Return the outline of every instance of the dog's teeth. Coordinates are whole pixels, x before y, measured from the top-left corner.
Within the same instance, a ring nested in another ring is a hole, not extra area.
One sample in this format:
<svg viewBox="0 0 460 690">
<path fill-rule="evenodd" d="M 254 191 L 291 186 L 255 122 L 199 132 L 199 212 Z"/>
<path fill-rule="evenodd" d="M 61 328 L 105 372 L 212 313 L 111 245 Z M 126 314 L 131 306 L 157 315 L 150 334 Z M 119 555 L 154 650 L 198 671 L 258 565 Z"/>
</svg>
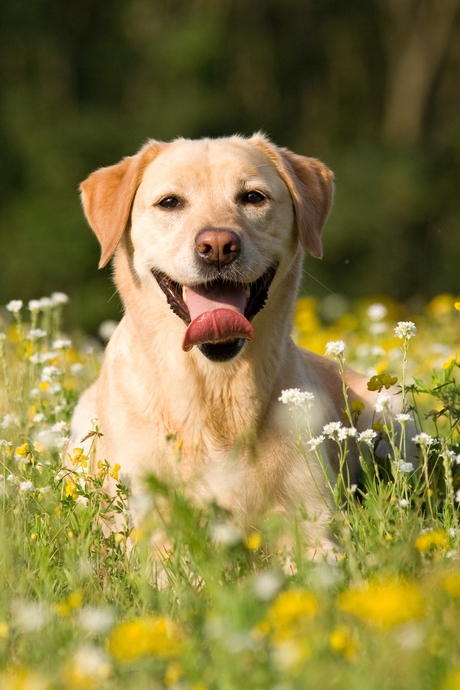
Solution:
<svg viewBox="0 0 460 690">
<path fill-rule="evenodd" d="M 185 302 L 186 296 L 186 286 L 183 286 L 182 289 L 182 297 Z"/>
</svg>

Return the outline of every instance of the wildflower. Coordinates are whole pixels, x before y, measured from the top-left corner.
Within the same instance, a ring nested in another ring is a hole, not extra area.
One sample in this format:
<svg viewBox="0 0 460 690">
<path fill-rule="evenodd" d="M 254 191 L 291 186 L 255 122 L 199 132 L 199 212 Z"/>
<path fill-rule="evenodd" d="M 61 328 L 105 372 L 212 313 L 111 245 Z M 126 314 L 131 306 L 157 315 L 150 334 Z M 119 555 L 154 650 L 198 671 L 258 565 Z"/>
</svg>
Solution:
<svg viewBox="0 0 460 690">
<path fill-rule="evenodd" d="M 262 542 L 262 538 L 259 532 L 253 531 L 248 536 L 246 540 L 246 548 L 252 551 L 257 551 L 260 547 Z"/>
<path fill-rule="evenodd" d="M 274 641 L 274 661 L 279 670 L 283 672 L 287 671 L 297 675 L 300 671 L 302 665 L 310 657 L 310 647 L 305 640 L 292 638 L 290 639 L 278 639 Z"/>
<path fill-rule="evenodd" d="M 18 313 L 21 309 L 23 305 L 23 304 L 22 300 L 12 300 L 6 305 L 6 309 L 12 313 Z"/>
<path fill-rule="evenodd" d="M 410 321 L 405 322 L 398 322 L 398 324 L 394 330 L 395 334 L 398 338 L 408 340 L 413 337 L 417 333 L 417 329 L 414 323 Z"/>
<path fill-rule="evenodd" d="M 55 306 L 65 304 L 69 302 L 69 298 L 65 293 L 61 292 L 53 292 L 51 296 L 51 301 L 54 307 Z"/>
<path fill-rule="evenodd" d="M 115 624 L 115 614 L 112 608 L 106 607 L 85 607 L 80 610 L 79 615 L 79 623 L 81 628 L 87 632 L 95 634 L 104 634 Z"/>
<path fill-rule="evenodd" d="M 415 584 L 403 581 L 399 582 L 390 580 L 385 582 L 369 582 L 365 588 L 348 590 L 340 594 L 338 600 L 338 605 L 341 610 L 358 617 L 372 624 L 387 628 L 393 627 L 423 616 L 425 609 L 425 602 L 419 589 Z"/>
<path fill-rule="evenodd" d="M 117 321 L 111 320 L 106 320 L 101 323 L 98 330 L 99 335 L 105 342 L 109 341 L 116 329 L 118 325 Z"/>
<path fill-rule="evenodd" d="M 30 300 L 28 303 L 28 308 L 31 312 L 35 313 L 39 312 L 41 308 L 41 305 L 40 300 L 33 299 L 35 300 Z"/>
<path fill-rule="evenodd" d="M 20 421 L 18 416 L 10 413 L 8 413 L 4 415 L 3 420 L 1 426 L 4 429 L 14 427 L 16 427 L 20 425 Z"/>
<path fill-rule="evenodd" d="M 402 507 L 407 507 L 410 505 L 410 501 L 406 499 L 403 498 L 399 500 L 399 506 Z"/>
<path fill-rule="evenodd" d="M 455 498 L 455 502 L 460 503 L 460 489 L 456 491 Z"/>
<path fill-rule="evenodd" d="M 83 365 L 81 363 L 77 362 L 78 363 L 75 363 L 70 366 L 70 370 L 71 374 L 77 376 L 81 374 L 83 369 Z"/>
<path fill-rule="evenodd" d="M 48 622 L 50 617 L 50 611 L 44 604 L 24 601 L 15 601 L 12 606 L 13 620 L 13 624 L 24 632 L 32 632 L 41 630 Z"/>
<path fill-rule="evenodd" d="M 36 413 L 33 417 L 32 421 L 33 421 L 34 424 L 40 424 L 45 421 L 46 418 L 44 414 L 42 413 Z"/>
<path fill-rule="evenodd" d="M 460 598 L 460 574 L 455 572 L 452 573 L 445 574 L 442 579 L 442 586 L 445 592 L 450 596 L 454 598 Z"/>
<path fill-rule="evenodd" d="M 29 361 L 33 364 L 35 365 L 44 363 L 46 361 L 44 358 L 42 353 L 33 353 L 33 354 L 29 356 Z"/>
<path fill-rule="evenodd" d="M 300 623 L 315 616 L 318 610 L 318 604 L 316 599 L 311 592 L 298 588 L 294 588 L 279 594 L 277 598 L 268 611 L 268 620 L 272 628 L 279 631 L 283 629 L 289 628 L 296 624 Z"/>
<path fill-rule="evenodd" d="M 42 338 L 46 337 L 47 333 L 42 329 L 37 328 L 35 329 L 31 329 L 26 336 L 28 340 L 34 341 Z"/>
<path fill-rule="evenodd" d="M 35 491 L 35 487 L 33 483 L 29 481 L 23 481 L 19 483 L 19 487 L 20 491 L 25 492 L 31 492 Z"/>
<path fill-rule="evenodd" d="M 340 654 L 349 661 L 354 661 L 356 658 L 357 650 L 357 646 L 353 638 L 352 630 L 347 625 L 340 625 L 332 632 L 329 639 L 329 643 L 332 650 Z"/>
<path fill-rule="evenodd" d="M 374 406 L 374 409 L 378 412 L 382 412 L 386 409 L 388 409 L 391 399 L 389 395 L 383 393 L 379 393 L 377 396 L 376 402 Z"/>
<path fill-rule="evenodd" d="M 323 427 L 324 432 L 328 438 L 333 439 L 337 438 L 337 436 L 339 432 L 343 427 L 341 422 L 330 422 Z"/>
<path fill-rule="evenodd" d="M 40 452 L 51 449 L 54 445 L 56 436 L 54 432 L 49 429 L 44 429 L 37 434 L 36 439 L 34 445 L 35 449 Z"/>
<path fill-rule="evenodd" d="M 224 523 L 222 522 L 212 525 L 211 530 L 211 535 L 214 542 L 228 546 L 234 546 L 241 541 L 241 535 L 235 526 L 229 523 Z"/>
<path fill-rule="evenodd" d="M 361 432 L 358 436 L 358 442 L 362 442 L 366 443 L 369 447 L 373 447 L 375 440 L 376 439 L 378 435 L 376 431 L 372 429 L 368 429 Z"/>
<path fill-rule="evenodd" d="M 393 385 L 397 383 L 398 379 L 396 376 L 392 377 L 387 373 L 381 373 L 383 374 L 373 375 L 367 384 L 367 389 L 370 391 L 376 391 L 380 392 L 384 388 L 387 390 Z"/>
<path fill-rule="evenodd" d="M 71 477 L 67 477 L 66 480 L 65 495 L 66 497 L 70 497 L 74 500 L 77 500 L 78 496 L 76 483 L 73 481 Z"/>
<path fill-rule="evenodd" d="M 172 687 L 170 686 L 178 687 L 177 683 L 183 674 L 183 670 L 181 665 L 177 663 L 169 664 L 166 670 L 164 678 L 164 682 L 167 687 Z"/>
<path fill-rule="evenodd" d="M 375 303 L 370 305 L 367 309 L 367 316 L 373 321 L 380 321 L 385 318 L 388 312 L 387 307 L 380 303 Z"/>
<path fill-rule="evenodd" d="M 419 434 L 418 434 L 412 438 L 413 442 L 422 447 L 429 447 L 432 445 L 437 443 L 437 439 L 434 438 L 427 434 L 423 432 Z"/>
<path fill-rule="evenodd" d="M 54 445 L 57 449 L 61 451 L 65 451 L 67 448 L 70 441 L 70 439 L 66 437 L 59 437 L 55 439 Z"/>
<path fill-rule="evenodd" d="M 351 402 L 350 406 L 351 412 L 355 414 L 357 418 L 358 417 L 359 417 L 363 411 L 364 411 L 365 407 L 364 403 L 360 400 L 355 400 Z"/>
<path fill-rule="evenodd" d="M 399 471 L 405 473 L 409 473 L 414 471 L 414 467 L 412 463 L 399 460 L 401 461 L 396 461 L 395 465 Z"/>
<path fill-rule="evenodd" d="M 281 396 L 277 399 L 281 402 L 285 404 L 289 404 L 295 407 L 305 406 L 310 409 L 312 403 L 314 399 L 314 395 L 310 392 L 306 391 L 301 391 L 297 388 L 294 389 L 286 389 L 281 392 Z"/>
<path fill-rule="evenodd" d="M 60 350 L 66 349 L 70 348 L 72 344 L 70 339 L 64 339 L 60 338 L 62 339 L 58 339 L 53 342 L 53 349 Z"/>
<path fill-rule="evenodd" d="M 355 427 L 347 427 L 343 426 L 338 432 L 337 437 L 339 441 L 343 441 L 347 438 L 356 438 L 358 434 L 358 433 Z"/>
<path fill-rule="evenodd" d="M 118 481 L 119 476 L 119 472 L 121 468 L 121 466 L 117 463 L 115 463 L 110 473 L 110 475 L 114 480 Z"/>
<path fill-rule="evenodd" d="M 326 350 L 325 352 L 326 356 L 332 356 L 336 358 L 340 357 L 343 353 L 346 347 L 345 341 L 339 340 L 337 341 L 331 341 L 326 344 Z"/>
<path fill-rule="evenodd" d="M 61 370 L 53 365 L 48 365 L 50 366 L 45 366 L 42 371 L 41 380 L 43 382 L 51 382 L 53 377 L 56 377 L 62 374 Z"/>
<path fill-rule="evenodd" d="M 395 416 L 396 421 L 403 425 L 413 420 L 410 414 L 404 413 L 400 413 Z"/>
<path fill-rule="evenodd" d="M 44 311 L 51 308 L 53 305 L 51 298 L 47 297 L 43 297 L 39 300 L 40 308 L 43 312 Z"/>
<path fill-rule="evenodd" d="M 421 533 L 414 542 L 415 548 L 421 553 L 434 550 L 438 548 L 443 549 L 447 548 L 449 544 L 448 536 L 445 531 L 435 530 L 428 530 Z"/>
<path fill-rule="evenodd" d="M 370 324 L 369 330 L 372 335 L 380 335 L 386 332 L 387 328 L 387 324 L 385 322 L 381 321 L 382 322 L 374 322 Z"/>
<path fill-rule="evenodd" d="M 282 584 L 282 578 L 276 571 L 262 571 L 256 578 L 253 583 L 253 589 L 256 596 L 263 601 L 267 601 L 273 598 L 279 590 Z"/>
<path fill-rule="evenodd" d="M 27 441 L 20 446 L 15 448 L 15 456 L 25 459 L 29 453 L 29 447 Z"/>
<path fill-rule="evenodd" d="M 310 451 L 315 451 L 321 443 L 325 440 L 325 436 L 322 434 L 317 437 L 312 438 L 306 443 L 307 447 Z"/>
<path fill-rule="evenodd" d="M 51 428 L 51 431 L 59 433 L 66 429 L 67 427 L 67 422 L 63 421 L 58 421 L 60 422 L 56 422 Z"/>
<path fill-rule="evenodd" d="M 172 620 L 164 617 L 151 616 L 127 621 L 118 625 L 111 634 L 108 643 L 109 651 L 114 658 L 121 661 L 128 661 L 147 656 L 157 656 L 161 658 L 168 658 L 176 655 L 181 650 L 181 641 L 178 628 Z"/>
<path fill-rule="evenodd" d="M 106 653 L 100 648 L 91 644 L 83 644 L 77 651 L 68 665 L 64 674 L 66 687 L 78 689 L 79 688 L 90 688 L 99 687 L 99 682 L 107 679 L 112 672 L 112 667 L 109 659 Z"/>
</svg>

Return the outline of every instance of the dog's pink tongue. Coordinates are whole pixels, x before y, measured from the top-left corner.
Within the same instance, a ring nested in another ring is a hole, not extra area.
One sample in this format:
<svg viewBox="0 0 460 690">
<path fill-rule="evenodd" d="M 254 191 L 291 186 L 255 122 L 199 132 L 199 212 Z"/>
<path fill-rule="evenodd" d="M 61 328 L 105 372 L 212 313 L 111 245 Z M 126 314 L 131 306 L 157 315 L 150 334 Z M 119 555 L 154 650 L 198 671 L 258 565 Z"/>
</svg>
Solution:
<svg viewBox="0 0 460 690">
<path fill-rule="evenodd" d="M 242 338 L 250 340 L 254 338 L 254 332 L 251 324 L 244 316 L 246 301 L 245 291 L 243 286 L 221 284 L 207 288 L 200 286 L 186 288 L 184 299 L 190 313 L 191 321 L 186 331 L 182 346 L 185 351 L 189 351 L 193 346 L 208 343 L 217 343 Z"/>
</svg>

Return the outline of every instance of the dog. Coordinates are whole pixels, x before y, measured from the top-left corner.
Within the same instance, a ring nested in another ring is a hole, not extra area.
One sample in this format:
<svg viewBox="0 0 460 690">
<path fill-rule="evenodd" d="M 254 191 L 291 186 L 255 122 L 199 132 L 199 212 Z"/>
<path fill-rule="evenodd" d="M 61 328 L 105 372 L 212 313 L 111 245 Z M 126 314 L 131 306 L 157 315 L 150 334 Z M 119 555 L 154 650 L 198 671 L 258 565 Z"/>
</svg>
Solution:
<svg viewBox="0 0 460 690">
<path fill-rule="evenodd" d="M 198 140 L 148 141 L 136 155 L 127 157 L 117 164 L 94 171 L 80 186 L 85 215 L 101 246 L 100 268 L 114 256 L 114 279 L 124 305 L 125 314 L 109 342 L 99 378 L 81 397 L 72 421 L 72 437 L 78 446 L 87 434 L 92 416 L 99 420 L 96 456 L 120 465 L 122 472 L 130 477 L 133 494 L 142 491 L 143 479 L 149 472 L 172 483 L 181 483 L 194 502 L 217 501 L 246 530 L 270 510 L 299 521 L 306 552 L 312 559 L 329 555 L 337 548 L 328 528 L 333 503 L 322 468 L 314 452 L 299 452 L 298 429 L 287 407 L 278 400 L 283 390 L 293 388 L 315 394 L 304 438 L 320 433 L 325 422 L 343 421 L 344 396 L 337 362 L 296 347 L 291 338 L 292 318 L 305 251 L 314 257 L 322 257 L 321 233 L 333 201 L 333 173 L 317 159 L 298 155 L 269 141 L 262 133 L 246 138 L 242 136 Z M 375 395 L 367 390 L 365 377 L 348 369 L 345 376 L 350 400 L 362 400 L 366 406 L 358 422 L 364 430 L 371 425 Z M 355 481 L 359 468 L 358 451 L 352 447 L 347 458 L 350 481 Z M 337 445 L 325 449 L 326 461 L 337 471 Z M 172 436 L 180 449 L 180 462 L 170 446 Z"/>
</svg>

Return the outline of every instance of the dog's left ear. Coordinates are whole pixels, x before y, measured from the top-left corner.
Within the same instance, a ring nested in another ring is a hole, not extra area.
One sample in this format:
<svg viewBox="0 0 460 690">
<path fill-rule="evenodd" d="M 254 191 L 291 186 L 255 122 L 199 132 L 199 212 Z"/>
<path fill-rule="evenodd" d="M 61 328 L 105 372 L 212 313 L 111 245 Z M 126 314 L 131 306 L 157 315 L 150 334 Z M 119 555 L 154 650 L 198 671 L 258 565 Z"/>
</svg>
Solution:
<svg viewBox="0 0 460 690">
<path fill-rule="evenodd" d="M 85 215 L 101 246 L 101 256 L 98 268 L 104 267 L 112 257 L 128 224 L 134 197 L 146 167 L 157 156 L 162 143 L 151 140 L 134 156 L 127 157 L 117 164 L 99 169 L 92 173 L 80 186 L 81 196 Z"/>
<path fill-rule="evenodd" d="M 287 186 L 293 202 L 300 243 L 313 257 L 322 258 L 322 252 L 321 232 L 332 204 L 334 188 L 333 173 L 323 164 L 319 160 L 295 154 L 287 149 L 275 146 L 262 134 L 255 134 L 250 140 L 253 144 L 264 151 L 275 165 L 281 177 Z"/>
</svg>

